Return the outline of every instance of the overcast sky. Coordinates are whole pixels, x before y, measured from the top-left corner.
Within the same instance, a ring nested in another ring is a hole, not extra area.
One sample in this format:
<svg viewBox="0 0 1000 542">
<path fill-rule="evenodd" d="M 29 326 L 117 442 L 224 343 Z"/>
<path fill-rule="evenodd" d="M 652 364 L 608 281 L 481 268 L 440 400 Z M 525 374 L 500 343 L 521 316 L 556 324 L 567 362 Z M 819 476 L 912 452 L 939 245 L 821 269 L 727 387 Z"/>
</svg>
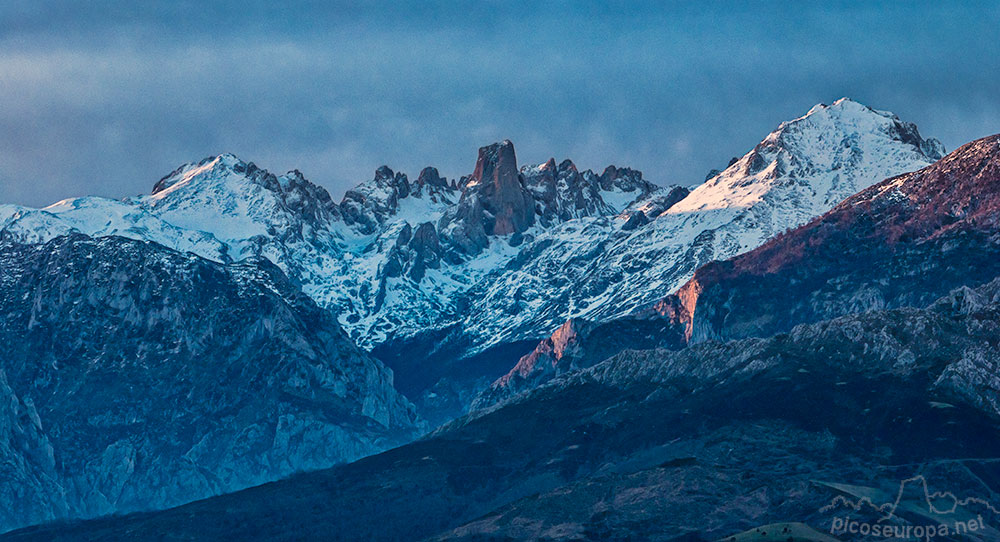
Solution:
<svg viewBox="0 0 1000 542">
<path fill-rule="evenodd" d="M 6 0 L 0 3 L 0 201 L 42 206 L 65 197 L 92 194 L 118 197 L 148 192 L 155 181 L 181 164 L 226 151 L 278 173 L 297 168 L 339 197 L 383 164 L 415 176 L 424 165 L 435 165 L 448 177 L 471 173 L 479 146 L 506 138 L 514 141 L 521 164 L 571 157 L 581 168 L 602 168 L 610 163 L 638 168 L 657 184 L 692 184 L 747 150 L 781 122 L 804 114 L 812 105 L 846 96 L 918 124 L 923 136 L 940 138 L 948 149 L 1000 130 L 1000 12 L 997 3 L 808 4 L 718 3 L 710 7 L 626 2 L 602 8 L 585 8 L 582 3 L 489 2 L 417 3 L 406 9 L 391 4 L 315 2 L 280 8 L 277 2 L 164 2 L 159 7 L 137 7 L 128 2 L 53 2 Z"/>
</svg>

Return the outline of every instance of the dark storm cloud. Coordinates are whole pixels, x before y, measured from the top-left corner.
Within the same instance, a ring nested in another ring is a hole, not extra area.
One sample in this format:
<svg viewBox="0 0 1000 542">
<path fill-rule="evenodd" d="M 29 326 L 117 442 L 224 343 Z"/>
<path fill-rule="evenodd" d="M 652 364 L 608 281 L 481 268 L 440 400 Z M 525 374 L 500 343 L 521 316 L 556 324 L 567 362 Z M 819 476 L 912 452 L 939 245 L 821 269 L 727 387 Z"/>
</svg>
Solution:
<svg viewBox="0 0 1000 542">
<path fill-rule="evenodd" d="M 507 137 L 515 141 L 522 163 L 571 157 L 581 166 L 597 168 L 613 163 L 641 168 L 654 182 L 692 184 L 746 150 L 783 120 L 799 116 L 817 102 L 829 102 L 845 95 L 918 123 L 924 135 L 941 138 L 948 148 L 1000 130 L 1000 9 L 990 4 L 808 4 L 723 3 L 704 6 L 623 3 L 590 8 L 580 3 L 416 3 L 408 5 L 365 3 L 212 3 L 180 2 L 157 6 L 121 6 L 117 3 L 6 3 L 0 10 L 0 201 L 42 205 L 67 196 L 93 194 L 120 196 L 148 191 L 154 181 L 181 163 L 228 150 L 275 171 L 297 168 L 338 195 L 384 163 L 415 175 L 424 165 L 435 165 L 450 177 L 470 172 L 478 146 Z"/>
</svg>

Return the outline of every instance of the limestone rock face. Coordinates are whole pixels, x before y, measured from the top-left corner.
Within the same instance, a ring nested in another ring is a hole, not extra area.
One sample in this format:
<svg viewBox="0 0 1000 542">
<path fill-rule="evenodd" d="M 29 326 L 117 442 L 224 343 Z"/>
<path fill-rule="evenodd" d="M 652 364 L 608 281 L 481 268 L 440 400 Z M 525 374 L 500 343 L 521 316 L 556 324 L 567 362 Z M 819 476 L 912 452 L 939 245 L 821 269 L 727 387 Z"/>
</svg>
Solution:
<svg viewBox="0 0 1000 542">
<path fill-rule="evenodd" d="M 440 371 L 439 379 L 417 390 L 414 399 L 422 404 L 452 395 L 460 413 L 482 388 L 506 373 L 526 353 L 570 318 L 603 323 L 640 313 L 687 282 L 702 265 L 750 251 L 780 233 L 810 221 L 849 196 L 888 177 L 920 169 L 939 157 L 940 146 L 895 116 L 845 99 L 815 107 L 804 116 L 784 123 L 743 156 L 697 187 L 661 189 L 633 168 L 610 166 L 596 174 L 566 159 L 521 166 L 509 141 L 483 146 L 471 174 L 456 182 L 427 167 L 414 180 L 385 166 L 335 204 L 325 190 L 294 171 L 277 176 L 227 153 L 185 165 L 156 183 L 153 194 L 122 200 L 92 197 L 69 199 L 40 210 L 0 204 L 0 238 L 36 244 L 73 232 L 99 237 L 116 236 L 148 241 L 225 264 L 258 257 L 271 261 L 321 307 L 331 310 L 354 342 L 396 365 L 398 378 L 412 384 Z M 653 172 L 654 181 L 690 185 L 690 180 L 670 178 L 670 172 Z"/>
<path fill-rule="evenodd" d="M 524 186 L 518 168 L 513 143 L 507 140 L 480 149 L 475 170 L 466 187 L 467 194 L 473 194 L 481 199 L 484 210 L 493 217 L 486 219 L 491 227 L 485 229 L 494 235 L 505 235 L 523 232 L 534 223 L 534 201 Z"/>
<path fill-rule="evenodd" d="M 148 243 L 115 237 L 95 239 L 76 234 L 33 246 L 0 241 L 0 503 L 0 531 L 50 520 L 168 507 L 362 457 L 414 438 L 423 428 L 413 406 L 394 389 L 392 372 L 353 344 L 329 313 L 299 291 L 273 263 L 261 258 L 223 265 Z"/>
</svg>

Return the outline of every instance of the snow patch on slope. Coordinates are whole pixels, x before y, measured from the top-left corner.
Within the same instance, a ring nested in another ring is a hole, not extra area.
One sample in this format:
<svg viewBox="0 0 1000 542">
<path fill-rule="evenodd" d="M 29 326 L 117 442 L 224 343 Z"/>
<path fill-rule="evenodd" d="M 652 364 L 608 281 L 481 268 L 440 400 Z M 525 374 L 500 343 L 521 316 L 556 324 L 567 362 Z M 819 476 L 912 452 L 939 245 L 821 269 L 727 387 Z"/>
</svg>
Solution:
<svg viewBox="0 0 1000 542">
<path fill-rule="evenodd" d="M 698 267 L 712 260 L 726 259 L 757 247 L 777 233 L 799 226 L 853 194 L 884 179 L 927 166 L 940 157 L 940 143 L 921 139 L 912 124 L 903 123 L 892 114 L 876 111 L 846 98 L 829 105 L 815 106 L 807 115 L 782 124 L 751 151 L 644 226 L 627 232 L 608 220 L 565 222 L 545 232 L 517 258 L 519 264 L 491 274 L 469 293 L 470 308 L 464 326 L 482 348 L 505 342 L 541 336 L 539 331 L 550 332 L 571 317 L 599 321 L 623 316 L 644 307 L 688 281 Z M 632 212 L 651 207 L 650 197 L 630 205 Z"/>
<path fill-rule="evenodd" d="M 227 154 L 185 165 L 155 184 L 152 195 L 118 201 L 96 197 L 65 200 L 43 210 L 0 205 L 0 233 L 32 244 L 74 231 L 94 236 L 116 235 L 151 241 L 220 262 L 263 255 L 296 280 L 319 304 L 335 311 L 341 324 L 359 344 L 369 348 L 386 340 L 459 323 L 480 347 L 547 335 L 571 316 L 600 321 L 632 312 L 684 283 L 699 265 L 753 249 L 778 232 L 800 225 L 850 195 L 882 179 L 925 166 L 939 156 L 940 144 L 920 138 L 914 127 L 890 115 L 844 99 L 783 124 L 746 155 L 671 206 L 663 204 L 664 195 L 635 171 L 610 167 L 601 175 L 578 171 L 569 160 L 521 168 L 519 180 L 535 200 L 536 222 L 517 235 L 492 235 L 480 253 L 442 259 L 417 277 L 393 272 L 406 246 L 404 236 L 429 222 L 443 244 L 457 222 L 443 229 L 442 218 L 455 212 L 463 192 L 462 184 L 428 175 L 426 185 L 383 167 L 336 205 L 324 190 L 304 180 L 297 171 L 278 177 Z M 649 220 L 634 228 L 623 228 L 628 218 L 642 210 Z"/>
</svg>

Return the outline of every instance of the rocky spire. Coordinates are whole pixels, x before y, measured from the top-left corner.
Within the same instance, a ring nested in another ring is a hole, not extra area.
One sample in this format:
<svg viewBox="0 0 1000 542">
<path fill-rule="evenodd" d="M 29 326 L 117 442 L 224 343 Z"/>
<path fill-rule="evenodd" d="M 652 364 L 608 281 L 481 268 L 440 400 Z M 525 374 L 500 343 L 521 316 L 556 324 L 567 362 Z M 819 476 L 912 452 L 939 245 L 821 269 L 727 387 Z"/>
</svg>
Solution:
<svg viewBox="0 0 1000 542">
<path fill-rule="evenodd" d="M 487 231 L 497 235 L 503 235 L 523 232 L 534 223 L 533 199 L 528 191 L 524 188 L 517 166 L 514 146 L 508 139 L 504 141 L 480 148 L 475 170 L 467 185 L 467 190 L 476 192 L 480 199 L 485 210 L 492 214 L 492 224 L 487 224 Z"/>
<path fill-rule="evenodd" d="M 433 167 L 425 167 L 420 173 L 416 183 L 422 186 L 424 185 L 442 187 L 447 187 L 447 180 L 441 177 L 437 169 Z"/>
<path fill-rule="evenodd" d="M 383 165 L 376 169 L 373 180 L 359 185 L 353 189 L 346 192 L 340 206 L 342 215 L 346 223 L 350 225 L 356 225 L 361 232 L 367 234 L 374 233 L 386 219 L 397 211 L 400 200 L 408 197 L 411 191 L 411 186 L 406 175 L 400 172 L 395 172 L 387 166 Z"/>
</svg>

